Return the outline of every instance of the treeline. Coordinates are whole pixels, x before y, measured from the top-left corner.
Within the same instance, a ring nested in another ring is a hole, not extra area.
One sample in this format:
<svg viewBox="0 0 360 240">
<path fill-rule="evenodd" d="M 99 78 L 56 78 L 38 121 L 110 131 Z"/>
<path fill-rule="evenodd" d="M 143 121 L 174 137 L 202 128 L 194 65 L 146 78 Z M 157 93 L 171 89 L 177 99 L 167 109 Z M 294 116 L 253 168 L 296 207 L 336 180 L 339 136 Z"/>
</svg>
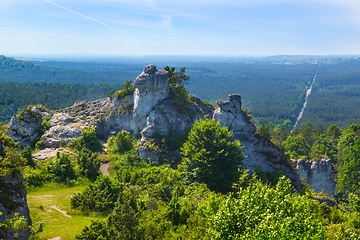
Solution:
<svg viewBox="0 0 360 240">
<path fill-rule="evenodd" d="M 5 123 L 21 109 L 31 104 L 42 104 L 53 110 L 64 108 L 73 105 L 76 101 L 85 100 L 94 100 L 103 98 L 108 96 L 110 93 L 115 92 L 122 88 L 122 84 L 76 84 L 47 83 L 45 82 L 30 83 L 12 82 L 8 82 L 4 83 L 0 83 L 0 121 Z"/>
<path fill-rule="evenodd" d="M 74 61 L 73 66 L 65 65 L 66 67 L 52 67 L 41 64 L 37 62 L 33 63 L 28 61 L 18 60 L 0 55 L 0 83 L 5 82 L 25 82 L 34 83 L 38 82 L 72 84 L 97 84 L 101 83 L 116 84 L 122 84 L 128 79 L 133 79 L 138 75 L 141 68 L 136 72 L 132 69 L 122 68 L 118 69 L 107 65 L 103 68 L 99 68 L 96 64 L 84 65 L 78 65 Z"/>
</svg>

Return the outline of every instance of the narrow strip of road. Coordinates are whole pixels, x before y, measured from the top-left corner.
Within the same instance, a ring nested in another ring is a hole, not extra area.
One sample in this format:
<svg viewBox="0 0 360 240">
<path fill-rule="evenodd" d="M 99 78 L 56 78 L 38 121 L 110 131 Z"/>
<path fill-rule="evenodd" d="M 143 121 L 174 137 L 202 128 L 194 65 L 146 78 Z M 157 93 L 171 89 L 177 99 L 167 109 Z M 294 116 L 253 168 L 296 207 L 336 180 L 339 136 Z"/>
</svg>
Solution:
<svg viewBox="0 0 360 240">
<path fill-rule="evenodd" d="M 295 130 L 299 123 L 301 119 L 306 108 L 308 102 L 308 98 L 310 95 L 317 76 L 317 74 L 319 70 L 321 62 L 319 60 L 318 66 L 315 72 L 310 86 L 306 91 L 306 93 L 304 103 L 302 108 L 292 129 L 291 132 Z"/>
</svg>

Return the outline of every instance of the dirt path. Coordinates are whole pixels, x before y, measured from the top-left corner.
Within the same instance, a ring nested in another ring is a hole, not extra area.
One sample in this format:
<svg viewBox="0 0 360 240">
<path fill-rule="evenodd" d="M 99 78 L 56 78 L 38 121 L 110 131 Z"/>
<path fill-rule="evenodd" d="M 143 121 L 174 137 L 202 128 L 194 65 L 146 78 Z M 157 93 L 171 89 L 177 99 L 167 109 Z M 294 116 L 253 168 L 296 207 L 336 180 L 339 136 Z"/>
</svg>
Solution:
<svg viewBox="0 0 360 240">
<path fill-rule="evenodd" d="M 63 239 L 59 236 L 58 236 L 56 237 L 55 237 L 47 239 L 48 240 L 61 240 Z"/>
<path fill-rule="evenodd" d="M 53 209 L 54 209 L 59 212 L 61 213 L 66 217 L 70 217 L 71 219 L 71 216 L 67 214 L 67 212 L 63 210 L 62 210 L 55 205 L 49 207 Z"/>
<path fill-rule="evenodd" d="M 101 174 L 109 176 L 109 167 L 111 166 L 111 162 L 102 162 L 100 166 L 100 170 Z"/>
</svg>

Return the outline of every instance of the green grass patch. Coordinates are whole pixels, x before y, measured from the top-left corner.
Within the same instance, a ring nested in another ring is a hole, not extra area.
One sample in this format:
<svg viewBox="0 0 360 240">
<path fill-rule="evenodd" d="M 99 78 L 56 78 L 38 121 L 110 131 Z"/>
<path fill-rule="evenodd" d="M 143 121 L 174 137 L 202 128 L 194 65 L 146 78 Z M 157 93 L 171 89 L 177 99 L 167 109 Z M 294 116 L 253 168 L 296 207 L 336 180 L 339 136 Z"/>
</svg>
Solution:
<svg viewBox="0 0 360 240">
<path fill-rule="evenodd" d="M 104 219 L 106 217 L 99 214 L 93 213 L 85 213 L 71 209 L 70 200 L 72 196 L 76 193 L 82 192 L 86 187 L 85 185 L 81 186 L 67 187 L 51 184 L 29 192 L 27 196 L 27 199 L 30 211 L 30 215 L 32 220 L 35 231 L 39 228 L 40 224 L 43 226 L 43 231 L 36 236 L 42 239 L 47 239 L 59 236 L 63 239 L 75 239 L 76 235 L 81 233 L 81 231 L 85 226 L 90 225 L 92 220 Z"/>
</svg>

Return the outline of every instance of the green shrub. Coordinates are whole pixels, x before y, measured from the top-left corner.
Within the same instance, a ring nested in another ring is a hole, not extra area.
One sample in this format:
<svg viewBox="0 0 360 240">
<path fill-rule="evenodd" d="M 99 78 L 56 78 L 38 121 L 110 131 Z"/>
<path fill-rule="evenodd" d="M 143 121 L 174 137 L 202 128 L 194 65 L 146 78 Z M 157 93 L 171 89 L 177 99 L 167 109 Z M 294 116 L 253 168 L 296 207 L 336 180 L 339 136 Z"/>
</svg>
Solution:
<svg viewBox="0 0 360 240">
<path fill-rule="evenodd" d="M 102 149 L 102 145 L 100 141 L 98 139 L 95 126 L 91 127 L 85 127 L 82 129 L 82 133 L 80 137 L 72 140 L 69 145 L 79 151 L 84 148 L 86 148 L 94 152 L 103 150 Z"/>
<path fill-rule="evenodd" d="M 89 185 L 82 193 L 78 193 L 74 195 L 71 199 L 71 207 L 75 209 L 96 211 L 99 212 L 109 212 L 115 207 L 115 203 L 121 193 L 121 189 L 120 185 L 110 178 L 106 176 L 100 175 L 96 180 L 96 181 Z"/>
<path fill-rule="evenodd" d="M 48 167 L 48 172 L 55 175 L 58 179 L 58 181 L 63 182 L 67 182 L 68 180 L 75 179 L 76 175 L 70 160 L 69 156 L 65 154 L 60 154 L 58 151 L 57 154 L 55 161 L 51 162 Z"/>
<path fill-rule="evenodd" d="M 25 183 L 28 188 L 34 188 L 43 186 L 43 185 L 52 181 L 55 181 L 56 177 L 54 174 L 48 172 L 46 168 L 38 167 L 33 168 L 29 167 L 26 167 L 23 172 L 24 180 L 25 178 Z"/>
<path fill-rule="evenodd" d="M 107 141 L 108 145 L 108 151 L 113 154 L 122 154 L 129 151 L 134 148 L 135 140 L 128 132 L 123 130 L 123 131 L 118 132 L 116 136 L 113 136 L 109 137 Z"/>
<path fill-rule="evenodd" d="M 100 165 L 100 161 L 97 154 L 92 152 L 92 151 L 87 148 L 84 147 L 78 151 L 77 160 L 78 165 L 80 170 L 80 173 L 84 176 L 92 180 L 95 180 L 100 173 L 99 171 Z"/>
<path fill-rule="evenodd" d="M 213 119 L 204 119 L 206 120 L 196 121 L 193 125 L 193 127 L 190 131 L 187 139 L 181 148 L 182 162 L 180 167 L 184 172 L 186 177 L 189 182 L 197 181 L 206 184 L 212 190 L 225 193 L 231 191 L 232 183 L 238 179 L 239 174 L 238 170 L 242 163 L 243 155 L 239 140 L 233 141 L 232 136 L 232 132 L 225 127 L 221 127 L 219 122 L 218 122 Z"/>
<path fill-rule="evenodd" d="M 40 140 L 36 142 L 35 147 L 36 149 L 41 150 L 45 148 L 45 144 L 43 140 Z"/>
<path fill-rule="evenodd" d="M 121 90 L 112 94 L 109 95 L 110 98 L 122 99 L 134 93 L 135 89 L 135 86 L 133 85 L 131 85 L 132 80 L 126 80 L 126 81 L 123 86 Z"/>
</svg>

